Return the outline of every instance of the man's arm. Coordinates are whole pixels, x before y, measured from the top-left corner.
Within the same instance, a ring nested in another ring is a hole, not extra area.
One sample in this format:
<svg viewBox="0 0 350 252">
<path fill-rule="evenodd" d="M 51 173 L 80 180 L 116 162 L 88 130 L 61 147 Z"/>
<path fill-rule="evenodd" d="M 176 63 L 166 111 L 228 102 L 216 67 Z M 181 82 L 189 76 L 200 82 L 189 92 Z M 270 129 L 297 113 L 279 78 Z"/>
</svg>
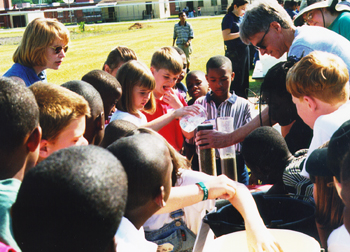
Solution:
<svg viewBox="0 0 350 252">
<path fill-rule="evenodd" d="M 214 148 L 223 148 L 243 141 L 247 135 L 257 128 L 261 126 L 260 123 L 260 117 L 259 115 L 254 118 L 248 123 L 241 127 L 231 133 L 224 133 L 214 130 L 202 130 L 197 132 L 195 140 L 197 145 L 206 145 L 204 146 L 199 146 L 199 149 Z M 268 110 L 267 106 L 261 113 L 262 124 L 265 126 L 269 126 L 270 122 Z"/>
</svg>

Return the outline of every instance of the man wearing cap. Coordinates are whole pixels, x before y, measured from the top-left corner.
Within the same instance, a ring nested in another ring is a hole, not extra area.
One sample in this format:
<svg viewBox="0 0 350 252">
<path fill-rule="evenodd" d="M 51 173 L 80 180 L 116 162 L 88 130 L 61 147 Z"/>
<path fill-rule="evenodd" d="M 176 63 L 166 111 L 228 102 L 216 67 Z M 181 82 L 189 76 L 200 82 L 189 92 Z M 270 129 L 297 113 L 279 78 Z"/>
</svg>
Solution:
<svg viewBox="0 0 350 252">
<path fill-rule="evenodd" d="M 350 2 L 344 1 L 338 2 L 338 0 L 302 0 L 299 14 L 295 18 L 294 23 L 296 26 L 300 26 L 306 23 L 311 26 L 319 26 L 327 28 L 341 35 L 350 40 Z"/>
<path fill-rule="evenodd" d="M 343 170 L 346 169 L 346 170 L 350 169 L 348 162 L 344 162 L 344 158 L 346 161 L 350 155 L 350 120 L 343 123 L 340 127 L 332 136 L 327 147 L 314 150 L 310 155 L 306 163 L 306 168 L 307 172 L 314 176 L 320 176 L 322 177 L 333 176 L 334 184 L 339 196 L 343 195 L 342 192 L 341 174 L 344 174 Z M 350 251 L 350 235 L 344 225 L 342 225 L 333 231 L 329 236 L 327 242 L 328 252 L 337 252 Z M 334 208 L 328 215 L 334 215 L 336 211 Z M 316 194 L 322 192 L 317 190 Z M 321 203 L 316 201 L 316 205 Z"/>
</svg>

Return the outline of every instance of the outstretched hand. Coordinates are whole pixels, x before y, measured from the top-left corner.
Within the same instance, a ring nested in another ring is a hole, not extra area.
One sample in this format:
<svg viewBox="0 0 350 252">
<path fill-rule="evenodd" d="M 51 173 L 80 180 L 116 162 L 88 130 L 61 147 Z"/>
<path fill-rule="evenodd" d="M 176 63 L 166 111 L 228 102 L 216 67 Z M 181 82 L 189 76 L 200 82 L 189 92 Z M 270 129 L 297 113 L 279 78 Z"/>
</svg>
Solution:
<svg viewBox="0 0 350 252">
<path fill-rule="evenodd" d="M 185 116 L 185 115 L 189 115 L 194 116 L 200 114 L 200 108 L 196 105 L 190 105 L 192 106 L 187 106 L 180 108 L 175 111 L 175 118 L 179 118 Z"/>
<path fill-rule="evenodd" d="M 214 130 L 202 130 L 197 132 L 195 140 L 196 144 L 199 148 L 199 149 L 216 148 L 223 148 L 229 146 L 230 146 L 234 143 L 230 142 L 231 136 L 232 133 L 225 133 Z"/>
<path fill-rule="evenodd" d="M 248 248 L 250 252 L 283 252 L 283 250 L 269 231 L 265 226 L 266 225 L 262 225 L 258 228 L 256 227 L 255 226 L 254 231 L 250 225 L 245 226 L 246 230 L 246 234 L 247 238 Z"/>
</svg>

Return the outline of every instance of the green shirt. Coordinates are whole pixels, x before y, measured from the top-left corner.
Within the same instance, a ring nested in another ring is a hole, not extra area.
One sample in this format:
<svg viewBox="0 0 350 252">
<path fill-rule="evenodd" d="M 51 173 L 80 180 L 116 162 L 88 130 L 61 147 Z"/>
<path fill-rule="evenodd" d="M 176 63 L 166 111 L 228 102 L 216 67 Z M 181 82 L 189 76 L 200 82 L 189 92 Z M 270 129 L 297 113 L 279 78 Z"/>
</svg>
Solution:
<svg viewBox="0 0 350 252">
<path fill-rule="evenodd" d="M 346 11 L 342 12 L 339 15 L 328 28 L 329 29 L 343 36 L 349 40 L 350 40 L 350 12 Z"/>
<path fill-rule="evenodd" d="M 0 240 L 6 244 L 12 246 L 17 252 L 21 251 L 18 246 L 13 236 L 12 227 L 12 221 L 11 217 L 10 212 L 12 205 L 15 201 L 22 181 L 16 179 L 10 178 L 11 179 L 0 180 Z"/>
</svg>

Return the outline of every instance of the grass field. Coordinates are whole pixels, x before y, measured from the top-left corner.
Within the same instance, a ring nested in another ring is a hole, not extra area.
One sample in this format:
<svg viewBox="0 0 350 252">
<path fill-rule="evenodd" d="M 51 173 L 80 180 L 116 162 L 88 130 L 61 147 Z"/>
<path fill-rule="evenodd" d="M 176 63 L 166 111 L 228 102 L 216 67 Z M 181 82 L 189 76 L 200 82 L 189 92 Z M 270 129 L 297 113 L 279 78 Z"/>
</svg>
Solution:
<svg viewBox="0 0 350 252">
<path fill-rule="evenodd" d="M 171 20 L 158 20 L 151 22 L 141 22 L 145 28 L 134 30 L 127 29 L 133 24 L 128 22 L 98 25 L 85 25 L 85 32 L 81 32 L 78 27 L 69 27 L 71 34 L 71 40 L 65 60 L 58 71 L 47 69 L 48 83 L 61 84 L 67 81 L 79 79 L 86 73 L 94 69 L 102 69 L 102 66 L 112 48 L 118 45 L 123 45 L 132 48 L 138 56 L 139 60 L 149 65 L 153 52 L 160 47 L 172 45 L 173 28 L 178 19 Z M 195 36 L 192 43 L 193 51 L 191 58 L 191 70 L 201 70 L 205 72 L 205 65 L 207 61 L 211 56 L 224 54 L 224 50 L 223 41 L 221 33 L 221 23 L 223 16 L 195 18 L 187 19 L 192 25 L 194 30 Z M 8 39 L 8 41 L 3 43 L 0 47 L 0 74 L 2 74 L 13 65 L 12 56 L 18 45 L 19 38 L 23 33 L 23 29 L 12 30 L 5 30 L 0 33 L 0 40 Z M 251 80 L 250 87 L 254 92 L 258 92 L 260 83 Z"/>
</svg>

